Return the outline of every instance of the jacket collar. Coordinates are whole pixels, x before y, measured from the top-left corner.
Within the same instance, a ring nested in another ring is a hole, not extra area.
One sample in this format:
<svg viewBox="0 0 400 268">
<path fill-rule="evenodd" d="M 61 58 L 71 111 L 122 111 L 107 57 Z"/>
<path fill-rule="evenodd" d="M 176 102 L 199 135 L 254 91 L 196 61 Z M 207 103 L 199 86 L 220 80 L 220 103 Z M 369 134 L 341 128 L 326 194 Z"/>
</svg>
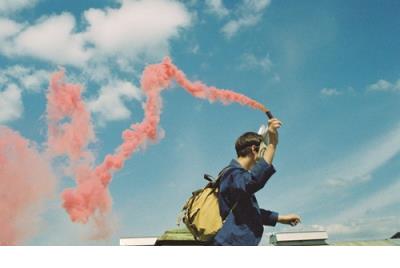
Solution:
<svg viewBox="0 0 400 268">
<path fill-rule="evenodd" d="M 241 165 L 236 159 L 232 159 L 230 163 L 230 166 L 237 168 L 245 169 L 241 166 Z"/>
</svg>

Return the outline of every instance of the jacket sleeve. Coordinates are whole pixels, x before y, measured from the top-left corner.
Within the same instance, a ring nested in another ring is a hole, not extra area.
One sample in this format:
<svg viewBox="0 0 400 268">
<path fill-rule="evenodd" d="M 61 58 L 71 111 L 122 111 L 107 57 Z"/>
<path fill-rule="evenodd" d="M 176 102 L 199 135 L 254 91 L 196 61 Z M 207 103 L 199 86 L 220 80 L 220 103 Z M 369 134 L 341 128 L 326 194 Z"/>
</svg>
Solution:
<svg viewBox="0 0 400 268">
<path fill-rule="evenodd" d="M 278 219 L 278 215 L 280 215 L 276 212 L 263 209 L 260 209 L 262 221 L 263 225 L 274 226 L 276 225 Z"/>
<path fill-rule="evenodd" d="M 253 167 L 249 172 L 241 170 L 238 172 L 232 172 L 233 179 L 232 180 L 233 187 L 240 192 L 244 192 L 248 194 L 253 194 L 264 187 L 264 186 L 271 176 L 276 172 L 274 166 L 269 164 L 263 159 L 259 159 Z"/>
</svg>

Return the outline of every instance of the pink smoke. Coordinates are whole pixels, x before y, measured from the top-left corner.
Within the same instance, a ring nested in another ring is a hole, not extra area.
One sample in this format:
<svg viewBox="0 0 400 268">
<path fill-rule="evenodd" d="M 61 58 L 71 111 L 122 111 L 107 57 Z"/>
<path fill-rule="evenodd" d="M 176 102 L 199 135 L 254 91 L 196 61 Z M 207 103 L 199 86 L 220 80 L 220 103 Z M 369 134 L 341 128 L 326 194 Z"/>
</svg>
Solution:
<svg viewBox="0 0 400 268">
<path fill-rule="evenodd" d="M 192 82 L 185 78 L 185 74 L 174 65 L 169 58 L 165 58 L 162 63 L 147 66 L 142 74 L 141 85 L 146 97 L 146 103 L 144 109 L 144 118 L 142 122 L 131 125 L 129 129 L 125 130 L 122 134 L 123 143 L 112 154 L 108 154 L 100 165 L 92 169 L 87 165 L 82 165 L 74 170 L 77 184 L 76 188 L 67 189 L 62 193 L 63 205 L 73 221 L 85 223 L 97 212 L 101 214 L 107 213 L 111 207 L 111 200 L 108 189 L 113 173 L 123 167 L 126 160 L 143 144 L 149 140 L 155 141 L 160 135 L 158 131 L 162 104 L 161 91 L 167 88 L 174 80 L 193 96 L 211 101 L 220 101 L 225 104 L 236 102 L 263 111 L 267 111 L 263 105 L 245 96 L 231 91 L 207 86 L 199 82 Z M 49 145 L 55 147 L 55 151 L 67 153 L 72 160 L 89 154 L 85 149 L 92 136 L 91 126 L 89 116 L 80 97 L 80 89 L 76 86 L 63 84 L 59 82 L 62 75 L 58 74 L 53 75 L 49 96 L 49 107 L 54 106 L 55 111 L 48 109 L 50 119 L 59 120 L 66 116 L 71 117 L 71 122 L 60 126 L 56 131 L 49 128 L 50 135 L 57 134 L 57 138 L 50 137 Z M 86 125 L 90 127 L 78 135 L 76 132 L 81 132 Z"/>
<path fill-rule="evenodd" d="M 64 71 L 60 71 L 52 75 L 50 83 L 50 89 L 47 95 L 48 140 L 48 147 L 53 155 L 67 155 L 72 161 L 85 160 L 91 160 L 92 154 L 87 149 L 88 144 L 95 139 L 92 125 L 90 115 L 81 96 L 82 90 L 81 85 L 67 84 L 64 81 Z"/>
<path fill-rule="evenodd" d="M 52 196 L 55 186 L 55 178 L 49 165 L 49 161 L 38 151 L 34 144 L 22 137 L 16 132 L 0 125 L 0 199 L 0 245 L 13 245 L 18 244 L 36 232 L 38 219 L 44 201 Z"/>
<path fill-rule="evenodd" d="M 220 101 L 224 104 L 228 104 L 233 102 L 266 112 L 267 110 L 262 104 L 242 94 L 237 93 L 230 90 L 223 89 L 219 89 L 215 87 L 210 87 L 205 85 L 201 82 L 192 82 L 187 79 L 184 73 L 173 64 L 170 58 L 166 57 L 162 63 L 148 66 L 145 70 L 142 79 L 142 86 L 145 91 L 150 91 L 157 88 L 160 90 L 164 89 L 170 84 L 171 80 L 176 80 L 177 83 L 195 97 L 208 100 L 211 102 L 216 101 Z"/>
<path fill-rule="evenodd" d="M 64 78 L 64 72 L 60 71 L 52 75 L 50 86 L 47 96 L 48 101 L 47 106 L 48 128 L 48 147 L 50 152 L 53 156 L 66 155 L 69 160 L 69 166 L 66 168 L 68 173 L 72 173 L 78 186 L 74 189 L 66 189 L 62 194 L 63 201 L 63 206 L 68 212 L 72 221 L 86 223 L 91 215 L 97 210 L 102 214 L 108 212 L 111 207 L 111 198 L 108 189 L 107 184 L 102 183 L 93 166 L 94 154 L 88 149 L 88 145 L 95 139 L 90 114 L 81 96 L 83 88 L 79 85 L 65 83 Z M 97 226 L 106 226 L 98 217 L 95 221 Z"/>
<path fill-rule="evenodd" d="M 141 86 L 146 96 L 146 102 L 144 108 L 144 117 L 142 122 L 133 124 L 122 133 L 123 144 L 116 148 L 113 154 L 108 154 L 98 166 L 94 166 L 95 156 L 88 146 L 96 140 L 90 114 L 82 97 L 83 88 L 79 85 L 69 84 L 64 81 L 64 72 L 60 71 L 52 75 L 47 96 L 47 109 L 48 129 L 47 152 L 42 154 L 35 145 L 8 128 L 0 126 L 0 216 L 0 244 L 16 244 L 21 242 L 35 231 L 35 225 L 42 203 L 53 194 L 55 183 L 55 177 L 52 172 L 50 165 L 52 159 L 61 156 L 66 156 L 68 161 L 65 167 L 66 175 L 74 177 L 76 188 L 65 189 L 62 194 L 63 206 L 73 222 L 87 223 L 91 218 L 98 229 L 97 238 L 104 238 L 110 231 L 105 219 L 111 209 L 112 201 L 108 187 L 114 172 L 124 167 L 124 162 L 147 141 L 155 141 L 162 136 L 158 128 L 162 105 L 161 92 L 175 81 L 193 96 L 211 101 L 219 101 L 225 104 L 236 102 L 263 111 L 267 111 L 263 105 L 241 94 L 228 90 L 209 87 L 200 82 L 192 82 L 185 78 L 185 74 L 174 65 L 169 58 L 165 58 L 161 63 L 147 66 L 143 73 L 141 81 Z"/>
</svg>

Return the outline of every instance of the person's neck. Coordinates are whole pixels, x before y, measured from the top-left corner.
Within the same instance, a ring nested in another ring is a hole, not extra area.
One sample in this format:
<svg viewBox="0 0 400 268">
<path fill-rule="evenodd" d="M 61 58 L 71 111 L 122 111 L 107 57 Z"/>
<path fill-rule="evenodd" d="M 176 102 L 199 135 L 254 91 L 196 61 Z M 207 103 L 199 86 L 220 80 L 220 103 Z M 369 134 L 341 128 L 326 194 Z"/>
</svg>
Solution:
<svg viewBox="0 0 400 268">
<path fill-rule="evenodd" d="M 250 170 L 251 166 L 251 159 L 248 157 L 239 157 L 236 159 L 238 162 L 244 169 L 249 170 Z"/>
</svg>

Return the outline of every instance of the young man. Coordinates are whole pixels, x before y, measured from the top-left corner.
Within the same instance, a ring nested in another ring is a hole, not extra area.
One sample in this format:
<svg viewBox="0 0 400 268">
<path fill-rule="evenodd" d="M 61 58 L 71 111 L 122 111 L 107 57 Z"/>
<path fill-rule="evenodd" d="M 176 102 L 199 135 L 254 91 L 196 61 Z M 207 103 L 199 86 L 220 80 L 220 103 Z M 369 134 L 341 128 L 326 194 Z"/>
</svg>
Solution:
<svg viewBox="0 0 400 268">
<path fill-rule="evenodd" d="M 261 239 L 264 230 L 263 225 L 275 226 L 277 222 L 294 226 L 300 222 L 300 218 L 297 214 L 280 215 L 275 212 L 259 208 L 256 198 L 254 194 L 261 189 L 262 189 L 268 180 L 275 172 L 272 162 L 278 142 L 278 134 L 277 129 L 281 126 L 281 122 L 275 118 L 268 121 L 268 133 L 269 143 L 263 154 L 259 157 L 259 150 L 263 137 L 253 132 L 248 132 L 239 137 L 236 142 L 235 147 L 237 154 L 237 159 L 233 159 L 223 175 L 220 182 L 219 201 L 220 212 L 225 221 L 222 227 L 214 238 L 213 245 L 258 245 Z"/>
</svg>

